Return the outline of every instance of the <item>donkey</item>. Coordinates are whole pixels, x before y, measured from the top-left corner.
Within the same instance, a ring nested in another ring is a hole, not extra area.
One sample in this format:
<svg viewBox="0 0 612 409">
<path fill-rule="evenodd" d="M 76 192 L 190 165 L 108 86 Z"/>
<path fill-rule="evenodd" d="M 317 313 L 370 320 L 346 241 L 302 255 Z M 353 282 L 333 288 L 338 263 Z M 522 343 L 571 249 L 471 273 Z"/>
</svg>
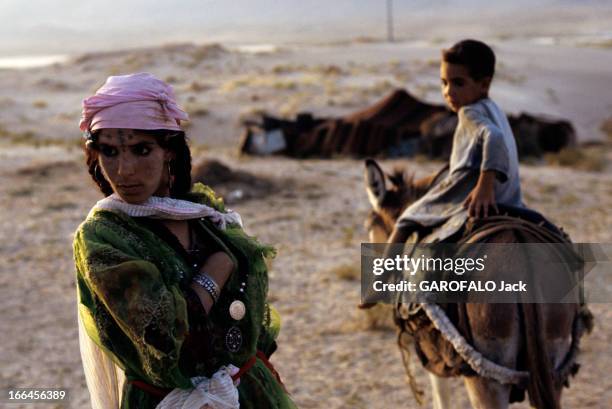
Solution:
<svg viewBox="0 0 612 409">
<path fill-rule="evenodd" d="M 578 304 L 503 304 L 463 303 L 471 347 L 495 365 L 515 370 L 522 369 L 526 377 L 523 385 L 514 385 L 473 373 L 463 378 L 473 409 L 506 409 L 511 401 L 522 400 L 527 389 L 531 405 L 539 409 L 560 409 L 561 391 L 564 385 L 568 386 L 568 378 L 577 372 L 576 358 L 579 340 L 585 328 L 590 331 L 593 318 L 585 307 Z M 393 233 L 395 222 L 406 207 L 421 196 L 444 175 L 444 170 L 425 178 L 416 180 L 412 177 L 406 177 L 406 172 L 397 170 L 392 174 L 385 174 L 375 161 L 368 159 L 366 163 L 366 188 L 372 207 L 366 223 L 371 243 L 385 243 Z M 434 409 L 451 409 L 448 380 L 430 373 Z M 531 237 L 513 229 L 498 229 L 497 233 L 490 234 L 485 242 L 502 243 L 540 242 L 541 238 Z M 508 258 L 506 254 L 488 254 L 489 263 Z M 401 326 L 398 311 L 400 306 L 396 306 L 395 312 L 396 322 Z"/>
</svg>

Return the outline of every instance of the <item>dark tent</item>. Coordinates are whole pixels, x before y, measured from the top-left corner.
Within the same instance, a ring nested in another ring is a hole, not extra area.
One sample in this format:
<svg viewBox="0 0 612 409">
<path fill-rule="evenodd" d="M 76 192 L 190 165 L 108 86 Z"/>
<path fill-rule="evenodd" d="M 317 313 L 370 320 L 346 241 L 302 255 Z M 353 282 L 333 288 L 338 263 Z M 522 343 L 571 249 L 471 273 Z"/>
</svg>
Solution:
<svg viewBox="0 0 612 409">
<path fill-rule="evenodd" d="M 419 153 L 434 158 L 448 158 L 452 144 L 452 136 L 457 123 L 456 115 L 443 106 L 421 102 L 404 90 L 397 90 L 380 101 L 365 109 L 340 118 L 314 118 L 308 113 L 300 113 L 294 121 L 285 120 L 264 115 L 260 122 L 248 121 L 241 143 L 242 153 L 259 154 L 280 153 L 294 157 L 320 157 L 343 156 L 359 157 L 378 156 L 411 156 Z M 509 117 L 521 154 L 538 156 L 547 151 L 556 151 L 575 142 L 573 127 L 566 121 L 558 121 L 522 114 L 517 117 Z"/>
</svg>

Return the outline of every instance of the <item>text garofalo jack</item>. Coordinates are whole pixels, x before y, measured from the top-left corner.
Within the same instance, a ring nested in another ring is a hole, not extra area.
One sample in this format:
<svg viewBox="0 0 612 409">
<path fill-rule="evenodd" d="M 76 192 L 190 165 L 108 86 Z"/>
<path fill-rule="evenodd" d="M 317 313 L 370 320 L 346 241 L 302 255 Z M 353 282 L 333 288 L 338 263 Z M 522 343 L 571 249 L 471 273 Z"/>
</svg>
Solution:
<svg viewBox="0 0 612 409">
<path fill-rule="evenodd" d="M 449 277 L 449 273 L 459 277 L 471 272 L 479 273 L 485 270 L 487 255 L 473 258 L 467 257 L 428 257 L 424 255 L 417 257 L 411 257 L 407 255 L 397 255 L 393 257 L 379 257 L 373 259 L 372 270 L 373 275 L 382 278 L 372 281 L 372 289 L 376 292 L 421 292 L 425 293 L 434 292 L 527 292 L 527 285 L 521 280 L 515 282 L 488 280 L 470 279 L 468 275 L 462 279 L 445 279 L 441 277 Z M 398 273 L 402 273 L 402 277 L 415 277 L 415 280 L 385 280 L 383 275 L 396 277 Z"/>
</svg>

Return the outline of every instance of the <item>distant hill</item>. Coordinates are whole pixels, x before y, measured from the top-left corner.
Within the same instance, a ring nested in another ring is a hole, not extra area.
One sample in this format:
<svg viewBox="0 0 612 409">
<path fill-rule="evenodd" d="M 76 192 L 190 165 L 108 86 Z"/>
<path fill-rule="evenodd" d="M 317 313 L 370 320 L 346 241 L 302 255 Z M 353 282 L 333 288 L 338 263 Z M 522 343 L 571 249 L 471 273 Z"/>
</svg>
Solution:
<svg viewBox="0 0 612 409">
<path fill-rule="evenodd" d="M 108 0 L 101 2 L 90 2 L 79 0 L 58 0 L 51 2 L 43 0 L 1 0 L 0 5 L 0 55 L 77 52 L 185 41 L 204 42 L 214 41 L 241 42 L 326 41 L 359 37 L 385 37 L 386 2 L 382 0 L 225 0 L 177 0 L 170 2 L 147 0 Z M 559 31 L 557 22 L 563 22 L 563 32 L 570 34 L 609 31 L 612 19 L 612 6 L 608 0 L 586 0 L 514 0 L 508 4 L 490 6 L 493 2 L 482 0 L 442 0 L 434 3 L 423 0 L 393 0 L 396 35 L 401 38 L 423 38 L 455 36 L 459 34 L 494 34 L 507 35 L 516 32 L 547 35 Z M 495 24 L 485 24 L 495 18 Z"/>
</svg>

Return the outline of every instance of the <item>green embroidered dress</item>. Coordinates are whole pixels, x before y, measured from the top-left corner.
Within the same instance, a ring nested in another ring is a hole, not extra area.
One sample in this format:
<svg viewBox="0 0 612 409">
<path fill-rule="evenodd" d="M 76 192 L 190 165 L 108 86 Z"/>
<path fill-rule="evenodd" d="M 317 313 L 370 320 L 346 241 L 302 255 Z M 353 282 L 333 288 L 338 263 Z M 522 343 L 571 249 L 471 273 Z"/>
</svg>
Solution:
<svg viewBox="0 0 612 409">
<path fill-rule="evenodd" d="M 266 302 L 268 282 L 265 258 L 273 253 L 273 248 L 262 245 L 248 235 L 237 225 L 230 225 L 223 231 L 205 219 L 189 220 L 208 253 L 221 250 L 232 257 L 238 267 L 222 289 L 220 298 L 207 315 L 189 284 L 195 271 L 187 254 L 173 236 L 164 233 L 158 222 L 148 219 L 133 218 L 122 213 L 94 209 L 77 230 L 74 241 L 79 313 L 89 336 L 124 370 L 127 380 L 136 380 L 164 389 L 191 388 L 190 378 L 196 376 L 211 376 L 220 366 L 231 364 L 241 368 L 258 350 L 268 356 L 275 350 L 279 324 L 273 309 Z M 241 408 L 291 408 L 295 407 L 282 386 L 261 359 L 257 359 L 253 367 L 241 377 L 238 389 Z M 153 409 L 162 398 L 126 382 L 120 408 Z M 208 205 L 223 212 L 223 205 L 210 189 L 198 184 L 194 187 L 189 200 Z M 232 353 L 226 345 L 227 331 L 234 326 L 239 328 L 242 335 L 241 348 Z M 240 321 L 232 320 L 227 309 L 234 299 L 241 299 L 246 304 L 246 316 Z M 246 292 L 240 293 L 240 283 L 246 279 Z"/>
</svg>

